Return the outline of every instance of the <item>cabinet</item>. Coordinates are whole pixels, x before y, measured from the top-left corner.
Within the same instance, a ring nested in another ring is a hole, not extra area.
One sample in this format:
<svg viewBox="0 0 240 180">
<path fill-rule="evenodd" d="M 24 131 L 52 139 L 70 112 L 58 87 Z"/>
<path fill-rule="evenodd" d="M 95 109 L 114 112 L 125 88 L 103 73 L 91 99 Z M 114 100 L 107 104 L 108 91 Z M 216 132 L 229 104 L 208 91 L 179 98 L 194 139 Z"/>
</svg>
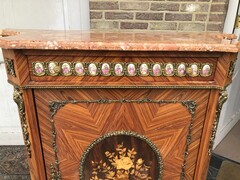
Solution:
<svg viewBox="0 0 240 180">
<path fill-rule="evenodd" d="M 206 179 L 207 171 L 222 105 L 227 99 L 225 87 L 230 84 L 238 50 L 238 43 L 233 35 L 210 33 L 165 33 L 119 32 L 41 31 L 26 30 L 22 31 L 12 31 L 8 30 L 0 40 L 0 46 L 2 47 L 9 81 L 14 87 L 14 100 L 18 105 L 30 170 L 32 179 L 163 179 Z"/>
</svg>

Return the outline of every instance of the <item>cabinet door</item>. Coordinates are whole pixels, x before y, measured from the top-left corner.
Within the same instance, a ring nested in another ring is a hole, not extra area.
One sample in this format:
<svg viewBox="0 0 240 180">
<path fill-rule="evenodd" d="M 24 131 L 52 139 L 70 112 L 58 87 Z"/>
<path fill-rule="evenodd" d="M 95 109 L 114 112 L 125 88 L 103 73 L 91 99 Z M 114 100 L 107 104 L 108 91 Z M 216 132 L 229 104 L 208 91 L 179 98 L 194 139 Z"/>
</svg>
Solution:
<svg viewBox="0 0 240 180">
<path fill-rule="evenodd" d="M 137 177 L 140 179 L 157 179 L 161 177 L 164 179 L 178 179 L 185 176 L 186 179 L 192 179 L 193 177 L 199 146 L 210 90 L 183 90 L 169 89 L 165 90 L 157 89 L 45 89 L 41 90 L 34 90 L 39 124 L 48 180 L 55 176 L 60 176 L 64 179 L 79 179 L 80 174 L 87 179 L 95 178 L 103 179 L 120 177 L 129 179 L 133 179 Z"/>
</svg>

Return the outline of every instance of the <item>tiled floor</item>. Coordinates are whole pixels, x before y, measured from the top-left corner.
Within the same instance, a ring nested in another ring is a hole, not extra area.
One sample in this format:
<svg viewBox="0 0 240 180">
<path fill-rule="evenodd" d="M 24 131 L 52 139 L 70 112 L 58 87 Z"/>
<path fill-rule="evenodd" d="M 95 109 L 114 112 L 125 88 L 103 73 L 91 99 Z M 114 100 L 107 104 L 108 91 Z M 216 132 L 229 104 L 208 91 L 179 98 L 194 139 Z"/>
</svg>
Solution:
<svg viewBox="0 0 240 180">
<path fill-rule="evenodd" d="M 24 148 L 23 146 L 0 146 L 0 180 L 30 180 L 29 172 Z M 208 175 L 207 180 L 226 180 L 221 178 L 217 177 L 218 174 L 222 164 L 226 159 L 227 158 L 232 160 L 231 160 L 240 162 L 240 126 L 240 121 L 231 131 L 214 151 L 215 154 L 213 154 L 210 164 L 210 167 L 208 171 Z M 240 180 L 240 176 L 239 179 L 238 178 L 234 179 L 230 179 L 232 180 Z"/>
<path fill-rule="evenodd" d="M 240 120 L 233 128 L 230 132 L 216 148 L 215 147 L 214 153 L 227 158 L 235 161 L 240 163 Z"/>
</svg>

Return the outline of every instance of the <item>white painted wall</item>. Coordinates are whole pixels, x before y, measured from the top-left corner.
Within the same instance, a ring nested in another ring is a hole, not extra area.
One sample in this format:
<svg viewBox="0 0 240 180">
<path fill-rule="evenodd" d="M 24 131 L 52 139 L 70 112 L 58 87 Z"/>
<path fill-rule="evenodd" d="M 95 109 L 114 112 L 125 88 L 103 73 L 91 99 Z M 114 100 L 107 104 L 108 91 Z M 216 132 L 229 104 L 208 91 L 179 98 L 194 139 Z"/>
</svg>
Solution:
<svg viewBox="0 0 240 180">
<path fill-rule="evenodd" d="M 89 13 L 89 0 L 50 0 L 16 0 L 0 0 L 0 29 L 10 28 L 23 29 L 56 29 L 67 30 L 71 29 L 82 30 L 88 30 L 90 26 Z M 13 87 L 7 83 L 7 79 L 4 65 L 2 56 L 1 51 L 0 52 L 0 145 L 14 145 L 23 144 L 22 134 L 18 114 L 17 107 L 12 99 Z"/>
<path fill-rule="evenodd" d="M 239 120 L 240 118 L 240 66 L 240 55 L 238 55 L 238 62 L 237 62 L 233 76 L 233 81 L 231 85 L 227 88 L 227 90 L 229 97 L 225 104 L 223 106 L 222 111 L 220 117 L 218 128 L 214 145 L 214 148 L 220 143 L 233 127 Z M 224 27 L 224 33 L 233 33 L 237 35 L 239 37 L 240 33 L 240 29 L 238 28 L 234 29 L 235 21 L 235 17 L 238 11 L 239 16 L 240 14 L 240 8 L 238 5 L 239 1 L 234 0 L 230 0 L 229 3 L 228 11 Z"/>
</svg>

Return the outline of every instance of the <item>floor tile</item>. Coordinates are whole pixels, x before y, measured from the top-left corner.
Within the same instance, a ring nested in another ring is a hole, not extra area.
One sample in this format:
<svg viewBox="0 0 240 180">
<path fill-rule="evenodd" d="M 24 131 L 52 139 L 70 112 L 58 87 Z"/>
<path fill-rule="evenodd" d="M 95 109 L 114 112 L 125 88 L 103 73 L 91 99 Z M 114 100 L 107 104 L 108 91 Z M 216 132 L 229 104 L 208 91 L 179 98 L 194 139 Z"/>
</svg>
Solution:
<svg viewBox="0 0 240 180">
<path fill-rule="evenodd" d="M 24 147 L 22 146 L 1 146 L 0 149 L 0 175 L 4 174 L 5 175 L 15 175 L 20 174 L 22 175 L 29 174 L 29 172 L 27 160 Z"/>
</svg>

